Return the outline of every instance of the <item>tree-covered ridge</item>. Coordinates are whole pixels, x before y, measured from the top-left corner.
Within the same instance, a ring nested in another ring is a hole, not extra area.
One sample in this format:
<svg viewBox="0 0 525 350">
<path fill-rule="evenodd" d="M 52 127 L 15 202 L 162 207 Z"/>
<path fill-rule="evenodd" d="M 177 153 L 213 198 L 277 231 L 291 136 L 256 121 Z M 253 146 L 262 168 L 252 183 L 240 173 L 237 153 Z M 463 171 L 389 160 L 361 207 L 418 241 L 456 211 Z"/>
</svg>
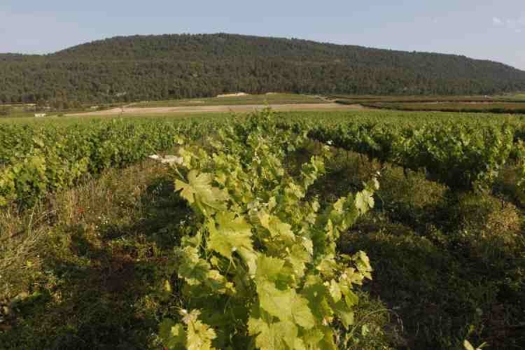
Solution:
<svg viewBox="0 0 525 350">
<path fill-rule="evenodd" d="M 260 37 L 226 34 L 173 35 L 117 37 L 77 46 L 49 55 L 32 55 L 0 54 L 0 102 L 32 102 L 57 100 L 91 102 L 148 100 L 212 96 L 225 92 L 243 91 L 251 93 L 274 91 L 312 93 L 389 94 L 491 94 L 525 89 L 525 72 L 500 63 L 445 54 L 407 52 L 313 42 L 304 40 Z"/>
</svg>

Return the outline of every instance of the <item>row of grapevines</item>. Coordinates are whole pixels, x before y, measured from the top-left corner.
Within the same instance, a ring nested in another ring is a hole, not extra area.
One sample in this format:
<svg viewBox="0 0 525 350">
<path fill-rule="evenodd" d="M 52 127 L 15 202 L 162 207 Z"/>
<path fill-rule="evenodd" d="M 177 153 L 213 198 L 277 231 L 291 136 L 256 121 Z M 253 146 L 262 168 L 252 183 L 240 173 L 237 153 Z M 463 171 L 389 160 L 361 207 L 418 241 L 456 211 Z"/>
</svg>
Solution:
<svg viewBox="0 0 525 350">
<path fill-rule="evenodd" d="M 510 119 L 502 116 L 443 114 L 373 112 L 364 114 L 334 113 L 304 113 L 294 120 L 293 113 L 288 114 L 286 125 L 294 124 L 294 130 L 310 130 L 310 136 L 323 141 L 333 141 L 337 146 L 362 153 L 383 161 L 390 161 L 411 169 L 426 168 L 430 176 L 455 188 L 468 188 L 478 185 L 487 186 L 491 183 L 507 159 L 512 143 L 525 138 L 525 121 L 517 116 Z M 212 118 L 207 118 L 206 123 L 194 117 L 184 122 L 167 119 L 154 119 L 118 121 L 93 121 L 69 124 L 56 122 L 28 124 L 16 123 L 0 123 L 0 206 L 15 201 L 22 204 L 30 204 L 51 190 L 68 187 L 86 174 L 93 174 L 109 167 L 126 165 L 143 158 L 150 153 L 171 147 L 174 134 L 205 134 L 210 127 Z M 219 125 L 223 120 L 214 116 Z M 511 155 L 516 158 L 516 147 Z"/>
<path fill-rule="evenodd" d="M 336 243 L 340 234 L 351 226 L 358 216 L 368 211 L 374 205 L 373 194 L 379 185 L 374 179 L 360 192 L 343 197 L 328 205 L 321 205 L 317 199 L 308 195 L 308 189 L 324 172 L 326 152 L 299 166 L 288 164 L 294 152 L 307 142 L 306 135 L 278 128 L 270 121 L 271 113 L 267 111 L 254 115 L 242 123 L 233 123 L 220 128 L 217 135 L 203 145 L 188 144 L 179 150 L 180 161 L 173 168 L 176 188 L 194 211 L 197 219 L 190 228 L 193 232 L 182 239 L 182 244 L 176 251 L 177 299 L 182 300 L 180 315 L 162 321 L 159 335 L 168 349 L 260 349 L 264 350 L 309 349 L 337 349 L 335 329 L 351 327 L 353 320 L 352 308 L 359 301 L 353 289 L 367 278 L 371 278 L 371 269 L 368 258 L 363 251 L 351 256 L 337 254 Z"/>
<path fill-rule="evenodd" d="M 207 123 L 179 122 L 164 120 L 116 120 L 104 121 L 94 121 L 70 124 L 50 123 L 39 125 L 5 124 L 0 125 L 0 206 L 15 202 L 22 205 L 30 205 L 49 192 L 69 187 L 88 174 L 94 174 L 111 167 L 119 167 L 141 160 L 155 152 L 172 148 L 175 135 L 183 134 L 196 137 L 205 133 Z"/>
<path fill-rule="evenodd" d="M 515 129 L 510 125 L 503 123 L 486 124 L 482 126 L 473 123 L 444 121 L 440 122 L 422 122 L 403 124 L 386 122 L 351 120 L 336 125 L 322 122 L 306 123 L 302 122 L 291 125 L 293 130 L 307 130 L 311 138 L 324 142 L 332 142 L 334 146 L 361 153 L 384 162 L 388 161 L 413 170 L 425 168 L 430 178 L 446 184 L 452 188 L 468 189 L 479 186 L 484 187 L 490 186 L 497 176 L 500 169 L 505 165 L 514 146 Z"/>
</svg>

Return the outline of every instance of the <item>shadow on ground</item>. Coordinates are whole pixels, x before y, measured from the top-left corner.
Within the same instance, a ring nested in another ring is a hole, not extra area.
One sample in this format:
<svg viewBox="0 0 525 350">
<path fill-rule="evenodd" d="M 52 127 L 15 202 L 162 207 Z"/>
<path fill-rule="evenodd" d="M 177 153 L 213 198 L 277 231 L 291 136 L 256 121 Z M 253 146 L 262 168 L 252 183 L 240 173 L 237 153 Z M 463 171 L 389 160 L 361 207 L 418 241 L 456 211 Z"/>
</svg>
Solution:
<svg viewBox="0 0 525 350">
<path fill-rule="evenodd" d="M 374 269 L 373 278 L 363 289 L 384 303 L 392 314 L 400 317 L 403 326 L 394 323 L 391 344 L 395 349 L 463 349 L 463 339 L 469 339 L 475 346 L 487 341 L 490 349 L 525 349 L 525 245 L 523 212 L 513 204 L 485 193 L 459 193 L 426 179 L 424 173 L 406 172 L 397 167 L 387 166 L 381 169 L 380 190 L 375 194 L 376 205 L 373 211 L 358 220 L 352 229 L 341 237 L 339 251 L 352 254 L 362 249 L 368 254 Z M 319 196 L 321 201 L 333 201 L 338 197 L 362 189 L 364 181 L 368 181 L 382 166 L 358 155 L 337 151 L 327 164 L 328 173 L 311 189 L 311 194 Z"/>
<path fill-rule="evenodd" d="M 0 348 L 5 349 L 145 349 L 154 347 L 157 328 L 164 310 L 169 310 L 171 301 L 163 288 L 164 282 L 171 274 L 168 261 L 174 246 L 178 244 L 181 221 L 188 219 L 189 210 L 174 192 L 172 182 L 167 178 L 158 178 L 150 185 L 140 199 L 140 216 L 133 217 L 126 225 L 105 225 L 97 226 L 84 222 L 65 226 L 56 224 L 45 243 L 40 272 L 35 274 L 32 289 L 9 304 L 8 323 L 4 332 L 0 332 Z"/>
</svg>

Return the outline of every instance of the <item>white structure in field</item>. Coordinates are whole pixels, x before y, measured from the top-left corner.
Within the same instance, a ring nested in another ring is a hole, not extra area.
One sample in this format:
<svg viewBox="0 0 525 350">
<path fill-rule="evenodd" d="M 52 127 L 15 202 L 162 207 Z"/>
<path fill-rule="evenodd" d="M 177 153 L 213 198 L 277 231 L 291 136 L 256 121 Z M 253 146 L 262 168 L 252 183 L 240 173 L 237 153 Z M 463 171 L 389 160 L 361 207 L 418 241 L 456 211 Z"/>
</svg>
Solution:
<svg viewBox="0 0 525 350">
<path fill-rule="evenodd" d="M 225 94 L 217 95 L 217 98 L 230 97 L 245 96 L 250 94 L 248 94 L 243 92 L 239 92 L 237 93 Z"/>
<path fill-rule="evenodd" d="M 35 117 L 39 118 L 44 117 L 47 115 L 44 113 L 37 113 L 39 114 L 35 114 Z"/>
</svg>

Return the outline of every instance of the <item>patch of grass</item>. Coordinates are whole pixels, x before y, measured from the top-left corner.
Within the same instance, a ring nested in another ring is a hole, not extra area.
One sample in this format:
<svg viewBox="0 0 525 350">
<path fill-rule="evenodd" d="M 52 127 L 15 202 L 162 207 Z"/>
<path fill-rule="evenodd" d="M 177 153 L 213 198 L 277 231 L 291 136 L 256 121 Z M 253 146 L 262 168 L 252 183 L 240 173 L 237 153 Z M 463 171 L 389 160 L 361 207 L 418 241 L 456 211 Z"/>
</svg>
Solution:
<svg viewBox="0 0 525 350">
<path fill-rule="evenodd" d="M 407 342 L 401 335 L 403 326 L 402 321 L 395 312 L 387 308 L 381 300 L 371 297 L 367 292 L 358 292 L 359 301 L 359 305 L 355 310 L 355 320 L 353 325 L 349 331 L 343 331 L 339 334 L 338 341 L 339 349 L 368 350 L 389 350 L 404 346 Z"/>
<path fill-rule="evenodd" d="M 158 323 L 171 308 L 177 306 L 177 301 L 168 297 L 164 284 L 173 275 L 168 261 L 174 247 L 178 242 L 184 221 L 191 220 L 186 205 L 174 194 L 172 182 L 166 179 L 166 171 L 163 167 L 147 162 L 120 171 L 112 170 L 78 188 L 59 193 L 33 212 L 17 215 L 2 214 L 2 222 L 9 235 L 19 229 L 27 229 L 30 215 L 46 217 L 39 222 L 33 222 L 32 234 L 23 233 L 9 240 L 8 255 L 2 255 L 2 285 L 0 289 L 0 342 L 5 349 L 142 349 L 155 347 Z"/>
<path fill-rule="evenodd" d="M 518 187 L 519 177 L 519 167 L 515 165 L 508 165 L 503 169 L 498 177 L 495 182 L 494 186 L 494 190 L 497 195 L 501 196 L 507 200 L 512 202 L 522 208 L 525 208 L 525 190 Z"/>
<path fill-rule="evenodd" d="M 511 94 L 504 95 L 501 97 L 515 99 L 525 100 L 525 93 L 509 93 Z"/>
<path fill-rule="evenodd" d="M 458 202 L 456 206 L 452 208 L 451 212 L 456 213 L 459 223 L 464 231 L 469 231 L 484 232 L 491 235 L 503 237 L 504 236 L 518 235 L 521 233 L 522 219 L 522 213 L 512 204 L 505 201 L 506 200 L 496 198 L 487 194 L 474 194 L 470 193 L 459 195 Z"/>
<path fill-rule="evenodd" d="M 431 225 L 443 226 L 443 221 L 449 220 L 442 215 L 442 209 L 448 205 L 448 199 L 449 189 L 444 185 L 427 180 L 423 172 L 404 171 L 400 167 L 387 166 L 382 173 L 380 179 L 381 187 L 378 193 L 380 200 L 380 206 L 376 207 L 385 211 L 392 221 L 403 223 L 410 226 L 417 232 L 424 232 L 428 230 Z"/>
<path fill-rule="evenodd" d="M 525 240 L 522 220 L 523 212 L 513 204 L 487 194 L 461 193 L 451 192 L 447 187 L 425 179 L 424 172 L 405 172 L 400 168 L 387 164 L 381 165 L 357 154 L 335 150 L 327 165 L 328 173 L 312 190 L 313 194 L 330 201 L 344 192 L 359 190 L 364 182 L 381 169 L 380 190 L 376 193 L 376 208 L 364 217 L 340 240 L 340 251 L 350 254 L 362 250 L 368 253 L 374 268 L 373 281 L 366 284 L 365 289 L 371 298 L 378 298 L 389 312 L 399 318 L 398 323 L 390 321 L 390 327 L 383 327 L 387 345 L 397 349 L 463 349 L 462 342 L 467 338 L 477 344 L 487 340 L 491 349 L 519 349 L 525 346 L 524 326 L 525 312 Z"/>
<path fill-rule="evenodd" d="M 525 298 L 522 288 L 524 283 L 523 269 L 525 265 L 522 254 L 524 247 L 523 237 L 513 242 L 514 246 L 501 241 L 478 235 L 459 234 L 451 235 L 420 236 L 406 227 L 391 224 L 388 220 L 381 221 L 376 217 L 370 217 L 345 236 L 341 243 L 341 250 L 350 253 L 360 250 L 365 250 L 374 264 L 374 279 L 368 286 L 371 295 L 381 298 L 389 307 L 400 315 L 405 327 L 404 337 L 407 341 L 407 347 L 413 349 L 441 349 L 460 348 L 463 339 L 469 335 L 480 342 L 485 340 L 495 349 L 517 349 L 523 347 L 525 339 L 522 335 L 524 311 L 522 306 Z"/>
<path fill-rule="evenodd" d="M 402 223 L 419 232 L 424 232 L 430 224 L 444 225 L 443 221 L 448 221 L 448 213 L 444 212 L 449 204 L 449 189 L 444 185 L 426 179 L 424 172 L 405 171 L 400 167 L 389 164 L 382 164 L 375 160 L 371 160 L 361 154 L 345 151 L 341 149 L 333 148 L 329 164 L 325 165 L 329 171 L 323 180 L 314 185 L 312 192 L 321 197 L 322 200 L 332 201 L 350 191 L 355 192 L 363 188 L 363 183 L 369 181 L 373 176 L 378 176 L 380 188 L 376 193 L 375 210 L 387 215 L 392 222 Z M 308 152 L 316 153 L 312 147 Z"/>
</svg>

